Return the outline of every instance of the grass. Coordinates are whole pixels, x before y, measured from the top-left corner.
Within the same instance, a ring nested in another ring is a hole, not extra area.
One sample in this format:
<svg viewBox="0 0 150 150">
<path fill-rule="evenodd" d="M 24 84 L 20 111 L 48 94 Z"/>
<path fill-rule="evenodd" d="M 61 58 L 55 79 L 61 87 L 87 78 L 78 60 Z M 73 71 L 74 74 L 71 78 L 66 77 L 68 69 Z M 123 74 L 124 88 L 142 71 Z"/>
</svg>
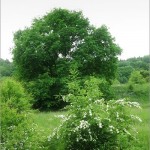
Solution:
<svg viewBox="0 0 150 150">
<path fill-rule="evenodd" d="M 49 136 L 56 127 L 58 127 L 61 121 L 61 118 L 58 116 L 63 115 L 64 115 L 67 113 L 63 111 L 58 111 L 60 112 L 37 112 L 33 114 L 33 120 L 36 125 L 37 123 L 38 130 L 42 132 L 41 133 L 45 135 L 45 136 Z"/>
<path fill-rule="evenodd" d="M 135 124 L 135 128 L 137 129 L 138 133 L 138 138 L 139 140 L 133 143 L 132 144 L 132 149 L 130 150 L 149 150 L 150 148 L 150 134 L 149 136 L 150 130 L 150 115 L 149 117 L 150 110 L 150 106 L 148 105 L 144 105 L 141 110 L 134 109 L 133 108 L 132 113 L 137 115 L 138 116 L 142 119 L 142 122 L 137 124 Z"/>
</svg>

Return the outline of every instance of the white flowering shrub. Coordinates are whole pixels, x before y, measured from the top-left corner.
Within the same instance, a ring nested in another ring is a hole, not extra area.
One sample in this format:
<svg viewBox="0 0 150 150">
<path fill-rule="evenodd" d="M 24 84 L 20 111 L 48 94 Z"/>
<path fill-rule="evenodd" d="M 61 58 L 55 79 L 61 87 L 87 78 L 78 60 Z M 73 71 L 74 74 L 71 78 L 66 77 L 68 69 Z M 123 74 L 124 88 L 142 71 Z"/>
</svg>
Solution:
<svg viewBox="0 0 150 150">
<path fill-rule="evenodd" d="M 139 104 L 135 102 L 130 102 L 123 99 L 119 100 L 111 100 L 106 102 L 104 99 L 101 99 L 102 94 L 99 90 L 98 85 L 101 80 L 91 77 L 91 79 L 85 82 L 81 88 L 79 81 L 75 81 L 68 84 L 71 93 L 64 97 L 64 101 L 70 102 L 69 111 L 68 115 L 64 118 L 62 123 L 58 129 L 56 129 L 52 135 L 48 137 L 49 145 L 49 149 L 60 150 L 116 150 L 125 149 L 130 147 L 130 141 L 136 139 L 136 131 L 132 125 L 137 121 L 141 122 L 141 119 L 137 116 L 130 114 L 130 109 L 133 107 L 140 108 Z"/>
</svg>

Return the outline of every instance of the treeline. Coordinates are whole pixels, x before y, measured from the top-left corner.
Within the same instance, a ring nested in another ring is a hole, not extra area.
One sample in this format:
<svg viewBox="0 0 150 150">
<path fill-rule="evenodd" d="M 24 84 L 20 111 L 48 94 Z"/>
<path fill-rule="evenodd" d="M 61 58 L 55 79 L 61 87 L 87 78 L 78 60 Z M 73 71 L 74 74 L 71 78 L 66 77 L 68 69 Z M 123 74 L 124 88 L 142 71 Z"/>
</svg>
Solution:
<svg viewBox="0 0 150 150">
<path fill-rule="evenodd" d="M 117 80 L 121 83 L 126 83 L 128 82 L 131 75 L 131 73 L 136 72 L 134 71 L 139 71 L 142 76 L 147 80 L 145 81 L 149 81 L 149 76 L 150 60 L 150 56 L 148 55 L 141 57 L 137 57 L 131 58 L 124 60 L 120 60 L 118 63 Z M 0 77 L 8 77 L 12 76 L 15 72 L 15 65 L 14 67 L 13 62 L 11 62 L 7 59 L 5 60 L 1 58 L 0 59 Z"/>
<path fill-rule="evenodd" d="M 150 56 L 148 55 L 141 57 L 139 57 L 135 58 L 137 57 L 126 59 L 128 60 L 121 60 L 118 62 L 118 66 L 117 79 L 120 83 L 126 83 L 128 82 L 131 75 L 132 74 L 137 74 L 135 73 L 139 74 L 140 73 L 144 79 L 148 82 L 149 80 L 149 74 L 150 60 Z"/>
</svg>

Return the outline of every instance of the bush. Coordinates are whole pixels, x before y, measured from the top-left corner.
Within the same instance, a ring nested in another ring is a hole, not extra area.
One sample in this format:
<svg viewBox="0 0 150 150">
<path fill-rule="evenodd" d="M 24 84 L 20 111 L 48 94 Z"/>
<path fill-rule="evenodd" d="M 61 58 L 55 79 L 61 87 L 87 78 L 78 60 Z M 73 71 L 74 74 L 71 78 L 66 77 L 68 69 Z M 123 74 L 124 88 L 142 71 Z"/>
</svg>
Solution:
<svg viewBox="0 0 150 150">
<path fill-rule="evenodd" d="M 131 75 L 129 79 L 129 83 L 136 84 L 141 84 L 145 83 L 145 80 L 141 74 L 140 71 L 133 71 L 131 74 Z"/>
<path fill-rule="evenodd" d="M 2 103 L 0 113 L 2 117 L 1 118 L 1 128 L 0 132 L 1 138 L 1 142 L 0 144 L 1 150 L 7 150 L 5 149 L 16 150 L 14 149 L 21 150 L 34 149 L 36 150 L 41 149 L 43 150 L 43 142 L 44 136 L 41 136 L 40 131 L 37 131 L 37 125 L 33 123 L 31 115 L 33 114 L 25 112 L 19 113 L 18 114 L 17 109 L 12 108 L 10 109 L 7 104 Z"/>
<path fill-rule="evenodd" d="M 27 148 L 27 144 L 29 149 L 30 146 L 28 140 L 30 133 L 30 131 L 28 127 L 30 123 L 29 122 L 26 115 L 23 113 L 17 113 L 17 110 L 13 108 L 10 109 L 7 104 L 3 103 L 1 105 L 1 110 L 0 112 L 2 116 L 1 121 L 1 139 L 2 149 L 16 149 L 14 148 L 20 149 Z"/>
<path fill-rule="evenodd" d="M 62 150 L 101 150 L 105 150 L 124 149 L 130 146 L 130 141 L 134 139 L 136 134 L 134 130 L 132 130 L 132 123 L 137 120 L 140 121 L 142 120 L 138 117 L 130 114 L 130 107 L 134 106 L 140 108 L 139 104 L 135 102 L 129 102 L 124 100 L 120 100 L 114 101 L 115 100 L 106 101 L 103 99 L 101 99 L 102 94 L 99 90 L 99 84 L 100 80 L 93 77 L 91 77 L 90 80 L 85 81 L 81 88 L 79 81 L 74 81 L 68 84 L 70 92 L 67 96 L 64 96 L 64 100 L 71 103 L 69 107 L 69 114 L 65 117 L 63 122 L 58 129 L 56 129 L 52 135 L 48 138 L 49 144 L 49 149 Z"/>
<path fill-rule="evenodd" d="M 3 81 L 0 88 L 1 95 L 0 100 L 1 107 L 0 112 L 1 116 L 1 128 L 0 133 L 1 137 L 1 141 L 0 145 L 2 150 L 9 149 L 13 150 L 17 149 L 19 150 L 24 149 L 22 150 L 29 149 L 40 149 L 41 145 L 41 142 L 38 136 L 38 134 L 36 130 L 36 125 L 34 124 L 33 123 L 29 109 L 30 108 L 29 99 L 31 99 L 29 95 L 24 91 L 24 89 L 19 82 L 15 81 L 14 79 L 8 78 Z"/>
<path fill-rule="evenodd" d="M 26 109 L 30 109 L 30 103 L 32 99 L 30 95 L 26 93 L 24 89 L 21 84 L 21 83 L 18 82 L 11 78 L 7 78 L 3 80 L 1 86 L 0 91 L 1 93 L 0 98 L 3 103 L 7 103 L 7 105 L 11 108 L 15 108 L 18 112 L 28 110 Z"/>
</svg>

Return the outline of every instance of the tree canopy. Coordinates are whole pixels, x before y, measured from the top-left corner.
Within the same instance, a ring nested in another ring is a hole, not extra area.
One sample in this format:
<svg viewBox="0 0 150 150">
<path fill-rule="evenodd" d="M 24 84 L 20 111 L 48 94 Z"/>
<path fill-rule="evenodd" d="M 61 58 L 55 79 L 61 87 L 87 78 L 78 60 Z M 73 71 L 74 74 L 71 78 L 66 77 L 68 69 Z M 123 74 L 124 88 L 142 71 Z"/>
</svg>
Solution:
<svg viewBox="0 0 150 150">
<path fill-rule="evenodd" d="M 78 69 L 79 73 L 82 77 L 92 75 L 102 77 L 109 81 L 115 78 L 116 71 L 117 67 L 117 57 L 121 52 L 121 48 L 116 44 L 114 39 L 109 32 L 107 27 L 103 24 L 101 27 L 97 28 L 90 24 L 89 20 L 83 16 L 82 12 L 71 11 L 64 9 L 55 9 L 43 17 L 33 20 L 32 26 L 18 31 L 14 35 L 14 40 L 13 59 L 16 66 L 20 78 L 26 81 L 40 81 L 46 73 L 46 77 L 52 80 L 48 86 L 52 97 L 48 96 L 47 100 L 51 99 L 55 99 L 53 95 L 57 95 L 66 88 L 64 86 L 68 77 L 70 68 L 74 66 Z"/>
</svg>

